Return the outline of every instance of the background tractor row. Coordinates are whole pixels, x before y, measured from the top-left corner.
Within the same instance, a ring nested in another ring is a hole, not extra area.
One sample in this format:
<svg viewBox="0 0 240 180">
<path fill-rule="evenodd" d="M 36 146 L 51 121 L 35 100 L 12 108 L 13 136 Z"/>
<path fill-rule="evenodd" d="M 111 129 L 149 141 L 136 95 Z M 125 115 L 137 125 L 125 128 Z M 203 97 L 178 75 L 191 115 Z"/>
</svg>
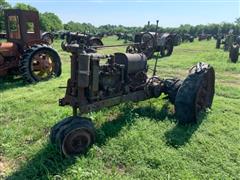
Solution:
<svg viewBox="0 0 240 180">
<path fill-rule="evenodd" d="M 240 35 L 234 34 L 233 30 L 230 30 L 228 34 L 226 35 L 224 35 L 220 33 L 217 35 L 216 42 L 216 48 L 219 49 L 223 43 L 223 47 L 224 51 L 229 51 L 229 60 L 230 58 L 231 62 L 236 63 L 238 60 L 239 55 L 240 39 Z"/>
</svg>

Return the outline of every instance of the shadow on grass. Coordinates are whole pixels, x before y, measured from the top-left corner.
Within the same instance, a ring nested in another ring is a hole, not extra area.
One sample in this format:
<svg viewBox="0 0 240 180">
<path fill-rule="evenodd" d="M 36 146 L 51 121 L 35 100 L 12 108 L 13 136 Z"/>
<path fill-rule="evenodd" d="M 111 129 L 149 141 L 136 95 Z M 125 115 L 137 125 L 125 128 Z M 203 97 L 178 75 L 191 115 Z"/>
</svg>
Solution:
<svg viewBox="0 0 240 180">
<path fill-rule="evenodd" d="M 26 86 L 27 84 L 23 82 L 24 81 L 20 78 L 6 77 L 4 78 L 0 78 L 0 90 L 1 92 L 5 91 L 9 89 L 12 89 L 20 87 Z"/>
<path fill-rule="evenodd" d="M 64 170 L 72 165 L 76 162 L 76 158 L 64 158 L 60 153 L 56 151 L 55 147 L 48 143 L 45 147 L 41 150 L 29 161 L 18 170 L 6 179 L 49 179 L 50 176 L 56 176 L 56 179 L 58 179 L 58 175 L 62 173 Z M 122 113 L 114 120 L 103 123 L 97 130 L 97 140 L 95 144 L 100 147 L 104 145 L 109 139 L 117 136 L 123 127 L 129 126 L 130 127 L 138 116 L 143 116 L 153 119 L 151 120 L 161 121 L 167 118 L 174 119 L 174 115 L 168 111 L 169 107 L 169 103 L 165 103 L 160 110 L 150 106 L 134 109 L 127 105 L 121 110 Z M 181 126 L 177 124 L 172 130 L 166 133 L 166 138 L 169 143 L 170 144 L 175 147 L 180 145 L 184 145 L 190 138 L 193 133 L 199 127 L 200 123 L 196 124 L 198 125 Z M 84 155 L 87 159 L 88 154 Z"/>
<path fill-rule="evenodd" d="M 189 142 L 190 139 L 193 134 L 198 128 L 201 124 L 204 118 L 206 118 L 207 114 L 206 113 L 202 113 L 198 118 L 198 119 L 197 123 L 188 124 L 186 125 L 182 125 L 176 122 L 176 125 L 170 130 L 166 132 L 165 131 L 165 136 L 167 144 L 173 147 L 177 148 L 182 146 Z M 176 121 L 176 119 L 173 113 L 169 112 L 169 107 L 170 103 L 166 102 L 159 111 L 158 109 L 157 111 L 156 107 L 152 106 L 148 106 L 143 108 L 138 108 L 134 110 L 136 112 L 141 116 L 147 117 L 153 119 L 151 120 L 161 121 L 166 119 L 166 118 L 172 121 Z"/>
<path fill-rule="evenodd" d="M 178 123 L 170 130 L 165 133 L 166 141 L 167 139 L 167 144 L 172 146 L 173 147 L 177 148 L 182 146 L 189 142 L 190 139 L 194 133 L 198 128 L 201 124 L 204 118 L 206 118 L 207 114 L 206 113 L 202 113 L 199 117 L 197 123 L 188 124 L 186 125 L 182 125 Z"/>
<path fill-rule="evenodd" d="M 206 118 L 207 114 L 206 113 L 202 113 L 198 118 L 198 119 L 197 123 L 188 124 L 186 125 L 182 125 L 178 123 L 170 130 L 166 132 L 165 131 L 165 136 L 167 144 L 173 147 L 177 148 L 182 146 L 189 142 L 190 139 L 192 135 L 198 128 L 201 124 L 204 118 Z M 174 113 L 169 112 L 169 107 L 170 103 L 166 102 L 159 111 L 158 109 L 157 111 L 156 107 L 152 106 L 148 106 L 143 108 L 138 108 L 134 110 L 137 113 L 141 116 L 147 117 L 153 120 L 160 121 L 165 120 L 166 118 L 171 121 L 176 121 L 176 119 L 174 115 Z"/>
<path fill-rule="evenodd" d="M 156 107 L 150 105 L 148 106 L 143 107 L 134 109 L 133 112 L 139 114 L 139 116 L 144 117 L 146 117 L 156 121 L 161 121 L 167 118 L 169 119 L 173 119 L 174 118 L 174 114 L 169 111 L 170 107 L 169 109 L 170 104 L 171 103 L 167 102 L 164 104 L 163 105 L 159 111 Z"/>
<path fill-rule="evenodd" d="M 27 163 L 20 167 L 21 168 L 5 179 L 9 180 L 13 180 L 12 179 L 16 180 L 25 179 L 49 179 L 50 174 L 51 175 L 56 175 L 56 176 L 62 172 L 68 167 L 75 163 L 75 159 L 71 158 L 65 158 L 58 152 L 56 150 L 54 146 L 48 143 L 43 149 L 42 149 L 30 160 Z"/>
</svg>

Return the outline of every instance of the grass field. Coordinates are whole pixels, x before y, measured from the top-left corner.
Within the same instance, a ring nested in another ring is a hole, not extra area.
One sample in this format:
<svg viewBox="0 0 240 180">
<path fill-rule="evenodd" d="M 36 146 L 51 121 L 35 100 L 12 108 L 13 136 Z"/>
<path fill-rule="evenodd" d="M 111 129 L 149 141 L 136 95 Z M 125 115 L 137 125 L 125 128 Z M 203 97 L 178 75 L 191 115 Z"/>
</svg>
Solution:
<svg viewBox="0 0 240 180">
<path fill-rule="evenodd" d="M 193 65 L 200 61 L 208 62 L 216 69 L 216 92 L 212 109 L 204 116 L 202 121 L 195 125 L 183 126 L 177 124 L 174 115 L 173 105 L 169 104 L 163 97 L 142 102 L 123 104 L 86 115 L 94 120 L 97 130 L 97 142 L 85 156 L 69 159 L 61 157 L 59 153 L 55 151 L 49 142 L 48 137 L 50 129 L 54 124 L 66 117 L 71 115 L 71 108 L 58 106 L 58 99 L 63 97 L 65 90 L 57 87 L 65 86 L 70 72 L 69 68 L 70 62 L 68 54 L 60 50 L 60 42 L 55 42 L 53 47 L 57 48 L 62 58 L 63 66 L 63 73 L 61 77 L 47 82 L 42 82 L 35 85 L 25 85 L 21 80 L 5 81 L 0 81 L 0 179 L 115 179 L 239 179 L 240 173 L 240 63 L 234 64 L 228 62 L 228 53 L 216 49 L 214 40 L 182 44 L 175 48 L 172 57 L 159 59 L 158 68 L 158 76 L 163 77 L 170 77 L 174 76 L 184 78 L 187 74 L 187 70 Z M 121 42 L 112 37 L 103 39 L 105 44 L 118 44 Z M 101 50 L 105 53 L 112 53 L 116 51 L 124 51 L 124 47 Z M 150 67 L 154 65 L 154 61 L 149 61 Z"/>
</svg>

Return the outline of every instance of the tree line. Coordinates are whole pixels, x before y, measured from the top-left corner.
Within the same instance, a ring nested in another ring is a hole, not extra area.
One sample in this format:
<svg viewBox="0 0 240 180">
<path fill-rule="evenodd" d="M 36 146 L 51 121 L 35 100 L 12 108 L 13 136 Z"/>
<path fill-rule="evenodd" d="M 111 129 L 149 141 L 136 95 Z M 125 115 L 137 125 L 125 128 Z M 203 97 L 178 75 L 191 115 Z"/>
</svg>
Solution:
<svg viewBox="0 0 240 180">
<path fill-rule="evenodd" d="M 47 31 L 49 32 L 54 31 L 58 31 L 63 30 L 77 32 L 84 32 L 93 34 L 102 33 L 106 34 L 127 33 L 134 33 L 144 31 L 155 31 L 156 25 L 154 24 L 146 25 L 143 27 L 128 27 L 121 25 L 115 26 L 117 25 L 104 25 L 97 27 L 89 23 L 83 23 L 75 22 L 71 21 L 65 24 L 61 20 L 56 14 L 49 12 L 45 12 L 43 13 L 39 13 L 40 17 L 40 27 L 42 31 Z M 223 22 L 219 24 L 215 24 L 199 25 L 193 26 L 189 24 L 181 25 L 176 28 L 167 28 L 159 27 L 158 30 L 160 32 L 173 32 L 182 34 L 187 33 L 195 36 L 202 33 L 212 34 L 216 34 L 220 32 L 225 34 L 231 29 L 233 29 L 235 34 L 240 34 L 240 16 L 235 22 L 231 23 Z M 16 3 L 16 5 L 12 7 L 9 3 L 4 0 L 0 0 L 0 31 L 4 31 L 4 18 L 3 9 L 14 8 L 18 9 L 38 11 L 36 8 L 24 3 Z"/>
</svg>

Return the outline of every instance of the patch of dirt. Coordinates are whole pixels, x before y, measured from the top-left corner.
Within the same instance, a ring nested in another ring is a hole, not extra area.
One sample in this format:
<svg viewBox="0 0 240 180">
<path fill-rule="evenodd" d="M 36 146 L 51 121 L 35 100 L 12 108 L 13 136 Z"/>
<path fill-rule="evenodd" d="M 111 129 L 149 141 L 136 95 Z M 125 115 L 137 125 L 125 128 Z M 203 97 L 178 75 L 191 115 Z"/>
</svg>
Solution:
<svg viewBox="0 0 240 180">
<path fill-rule="evenodd" d="M 239 88 L 240 86 L 240 82 L 237 80 L 218 80 L 216 81 L 230 87 L 234 87 Z"/>
<path fill-rule="evenodd" d="M 232 73 L 225 71 L 224 74 L 225 76 L 230 77 L 237 79 L 240 79 L 240 74 L 238 73 Z M 217 74 L 218 74 L 218 73 L 217 72 Z"/>
<path fill-rule="evenodd" d="M 10 171 L 12 166 L 14 165 L 5 159 L 7 158 L 4 158 L 4 157 L 0 155 L 0 179 L 4 179 L 5 176 L 6 178 L 6 173 Z"/>
<path fill-rule="evenodd" d="M 126 170 L 126 168 L 124 164 L 118 164 L 117 167 L 118 172 L 124 174 Z"/>
</svg>

